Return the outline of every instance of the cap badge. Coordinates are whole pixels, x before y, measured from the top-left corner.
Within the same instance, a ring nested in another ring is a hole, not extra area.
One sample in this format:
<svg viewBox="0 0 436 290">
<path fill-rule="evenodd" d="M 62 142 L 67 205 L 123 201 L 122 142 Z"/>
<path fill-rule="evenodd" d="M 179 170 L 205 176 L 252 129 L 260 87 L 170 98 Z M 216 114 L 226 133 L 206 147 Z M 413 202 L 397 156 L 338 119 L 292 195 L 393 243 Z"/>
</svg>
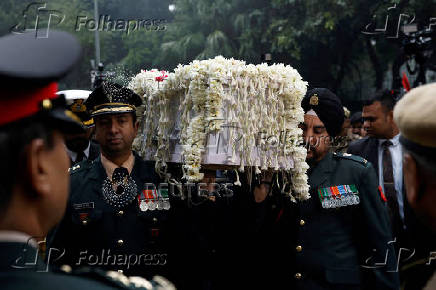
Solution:
<svg viewBox="0 0 436 290">
<path fill-rule="evenodd" d="M 71 111 L 75 113 L 84 112 L 86 111 L 86 107 L 83 103 L 83 99 L 76 99 L 72 105 L 71 106 Z"/>
<path fill-rule="evenodd" d="M 44 99 L 42 102 L 42 107 L 46 110 L 50 110 L 52 107 L 52 103 L 50 99 Z"/>
<path fill-rule="evenodd" d="M 315 106 L 317 106 L 319 103 L 319 99 L 317 94 L 315 94 L 311 96 L 310 101 L 310 105 Z"/>
</svg>

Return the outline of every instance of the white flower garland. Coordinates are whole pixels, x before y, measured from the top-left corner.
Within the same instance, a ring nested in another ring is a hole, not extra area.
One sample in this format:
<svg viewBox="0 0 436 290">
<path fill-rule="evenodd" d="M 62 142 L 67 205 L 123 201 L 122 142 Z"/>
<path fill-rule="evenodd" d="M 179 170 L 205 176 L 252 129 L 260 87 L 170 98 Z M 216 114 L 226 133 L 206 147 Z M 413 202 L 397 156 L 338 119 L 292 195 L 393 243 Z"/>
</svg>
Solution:
<svg viewBox="0 0 436 290">
<path fill-rule="evenodd" d="M 146 94 L 148 84 L 144 80 L 146 73 L 142 72 L 133 79 L 130 86 L 136 91 L 148 96 L 146 119 L 144 130 L 145 140 L 142 153 L 155 151 L 156 168 L 163 173 L 170 156 L 169 141 L 170 129 L 175 126 L 174 110 L 170 105 L 178 102 L 180 118 L 180 141 L 182 148 L 184 178 L 189 181 L 199 181 L 204 177 L 200 171 L 208 135 L 220 131 L 223 124 L 238 124 L 240 137 L 236 142 L 234 136 L 230 136 L 232 153 L 228 160 L 234 163 L 239 158 L 239 170 L 243 171 L 245 166 L 255 166 L 256 174 L 271 167 L 276 170 L 290 170 L 292 179 L 291 192 L 287 193 L 293 198 L 304 200 L 310 198 L 307 178 L 306 149 L 298 144 L 302 139 L 302 130 L 297 127 L 304 119 L 304 112 L 300 105 L 307 89 L 307 82 L 304 82 L 298 72 L 289 65 L 278 64 L 270 65 L 265 64 L 255 65 L 232 59 L 226 59 L 219 56 L 213 59 L 192 62 L 188 65 L 179 65 L 168 77 L 161 87 L 150 94 Z M 157 131 L 157 145 L 153 145 L 152 138 Z M 257 138 L 261 132 L 268 138 L 261 138 L 259 145 Z M 264 149 L 252 154 L 255 147 Z M 223 120 L 222 111 L 226 111 L 226 120 Z M 274 144 L 281 144 L 270 151 Z M 230 134 L 236 134 L 233 129 Z"/>
<path fill-rule="evenodd" d="M 139 149 L 138 154 L 148 159 L 152 159 L 152 156 L 146 156 L 150 151 L 145 148 L 154 148 L 154 151 L 160 154 L 154 158 L 158 161 L 156 165 L 159 169 L 166 167 L 165 159 L 162 152 L 169 150 L 168 146 L 165 146 L 165 134 L 168 130 L 169 119 L 166 108 L 166 98 L 162 94 L 161 90 L 163 86 L 163 83 L 170 74 L 166 71 L 160 71 L 156 69 L 149 70 L 141 70 L 141 72 L 132 78 L 129 83 L 128 87 L 143 98 L 145 108 L 140 123 L 140 129 L 137 138 L 139 144 L 135 146 Z M 158 144 L 164 147 L 158 150 L 153 142 L 154 136 L 158 136 Z M 154 111 L 157 107 L 161 113 L 161 114 L 155 116 Z M 159 115 L 162 117 L 158 120 Z"/>
</svg>

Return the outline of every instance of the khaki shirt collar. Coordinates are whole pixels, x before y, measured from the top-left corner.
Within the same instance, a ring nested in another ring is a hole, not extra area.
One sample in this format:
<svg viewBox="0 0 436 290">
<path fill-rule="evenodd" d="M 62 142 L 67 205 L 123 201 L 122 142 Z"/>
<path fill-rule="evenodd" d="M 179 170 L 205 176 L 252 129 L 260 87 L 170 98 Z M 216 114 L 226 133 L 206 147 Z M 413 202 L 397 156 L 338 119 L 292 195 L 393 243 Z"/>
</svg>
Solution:
<svg viewBox="0 0 436 290">
<path fill-rule="evenodd" d="M 121 167 L 119 166 L 108 159 L 102 154 L 100 154 L 101 156 L 101 162 L 105 170 L 107 175 L 110 180 L 112 179 L 112 175 L 115 169 L 119 167 Z M 135 161 L 135 157 L 131 151 L 129 158 L 120 166 L 125 168 L 128 170 L 129 174 L 130 175 L 133 169 Z"/>
</svg>

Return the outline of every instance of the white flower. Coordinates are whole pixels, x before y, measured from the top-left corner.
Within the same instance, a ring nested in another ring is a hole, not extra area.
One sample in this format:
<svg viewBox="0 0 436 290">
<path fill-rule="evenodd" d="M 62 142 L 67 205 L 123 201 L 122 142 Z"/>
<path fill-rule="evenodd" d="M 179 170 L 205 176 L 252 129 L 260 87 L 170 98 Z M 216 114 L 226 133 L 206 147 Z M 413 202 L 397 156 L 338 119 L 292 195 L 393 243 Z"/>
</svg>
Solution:
<svg viewBox="0 0 436 290">
<path fill-rule="evenodd" d="M 180 120 L 180 143 L 182 150 L 184 178 L 189 181 L 200 181 L 203 177 L 201 170 L 202 158 L 209 133 L 215 133 L 221 130 L 223 124 L 237 124 L 238 129 L 230 132 L 229 147 L 232 153 L 228 158 L 241 172 L 246 167 L 255 167 L 255 173 L 259 174 L 263 170 L 290 170 L 292 179 L 290 198 L 304 200 L 310 197 L 306 174 L 308 167 L 305 161 L 306 151 L 298 142 L 302 137 L 302 131 L 297 125 L 304 120 L 304 113 L 300 103 L 306 92 L 307 85 L 296 70 L 289 65 L 279 64 L 268 65 L 264 63 L 259 65 L 247 64 L 243 61 L 218 56 L 213 59 L 205 60 L 195 60 L 187 65 L 178 65 L 174 72 L 169 74 L 165 82 L 157 84 L 149 81 L 158 71 L 142 72 L 132 79 L 130 87 L 147 99 L 146 123 L 142 131 L 145 140 L 142 151 L 155 150 L 156 168 L 163 173 L 165 166 L 170 157 L 168 136 L 175 125 L 176 113 L 172 107 L 176 104 Z M 157 133 L 157 147 L 150 142 Z M 264 139 L 256 140 L 261 134 Z M 237 185 L 241 185 L 238 175 Z"/>
</svg>

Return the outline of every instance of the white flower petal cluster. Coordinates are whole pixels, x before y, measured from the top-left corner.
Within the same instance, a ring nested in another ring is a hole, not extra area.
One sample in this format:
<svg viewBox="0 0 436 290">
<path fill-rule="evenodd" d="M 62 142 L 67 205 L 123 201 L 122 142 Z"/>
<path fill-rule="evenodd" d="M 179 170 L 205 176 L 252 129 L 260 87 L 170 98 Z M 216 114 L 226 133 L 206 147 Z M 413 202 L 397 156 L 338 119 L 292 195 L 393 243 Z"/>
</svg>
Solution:
<svg viewBox="0 0 436 290">
<path fill-rule="evenodd" d="M 143 71 L 132 80 L 131 86 L 135 91 L 147 96 L 147 115 L 144 130 L 143 155 L 153 147 L 158 172 L 164 172 L 171 153 L 169 149 L 169 136 L 175 124 L 176 114 L 180 119 L 180 141 L 182 152 L 184 178 L 189 181 L 199 181 L 204 177 L 200 171 L 208 135 L 220 131 L 223 124 L 237 124 L 239 136 L 230 136 L 232 152 L 229 161 L 239 166 L 239 170 L 243 171 L 245 166 L 255 167 L 257 172 L 271 168 L 275 170 L 290 170 L 292 179 L 290 195 L 292 199 L 304 200 L 310 198 L 307 174 L 306 149 L 300 146 L 303 131 L 297 127 L 304 119 L 304 112 L 300 105 L 307 89 L 307 82 L 303 81 L 299 73 L 289 65 L 279 64 L 268 65 L 264 63 L 259 65 L 247 64 L 243 61 L 218 56 L 208 60 L 196 60 L 187 65 L 179 65 L 155 91 L 147 93 L 157 87 L 148 88 L 147 78 L 152 73 Z M 260 132 L 266 136 L 277 136 L 260 140 L 256 139 Z M 153 136 L 157 136 L 157 142 L 152 142 Z M 271 150 L 273 144 L 281 145 Z M 258 150 L 263 147 L 271 149 Z M 174 110 L 174 104 L 179 106 Z"/>
</svg>

